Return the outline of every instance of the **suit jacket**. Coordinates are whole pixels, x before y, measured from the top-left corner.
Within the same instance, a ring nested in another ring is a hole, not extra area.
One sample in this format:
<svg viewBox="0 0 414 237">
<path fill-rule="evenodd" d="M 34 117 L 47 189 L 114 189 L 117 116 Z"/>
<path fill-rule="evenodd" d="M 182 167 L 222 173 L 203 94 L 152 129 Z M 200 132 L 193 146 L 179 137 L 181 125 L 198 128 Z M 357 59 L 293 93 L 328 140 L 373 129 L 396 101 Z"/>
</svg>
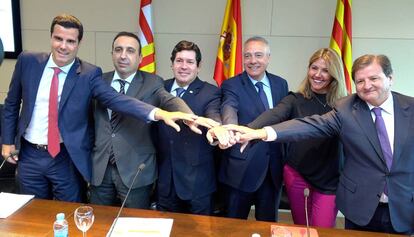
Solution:
<svg viewBox="0 0 414 237">
<path fill-rule="evenodd" d="M 115 111 L 129 115 L 142 120 L 147 120 L 148 115 L 155 107 L 140 101 L 119 94 L 102 80 L 102 72 L 100 68 L 76 58 L 74 63 L 69 71 L 64 84 L 59 104 L 58 119 L 58 127 L 65 146 L 73 162 L 86 181 L 90 181 L 91 175 L 91 154 L 93 138 L 93 130 L 91 113 L 91 99 L 95 98 L 108 107 Z M 19 57 L 15 67 L 7 97 L 5 100 L 4 117 L 4 126 L 2 127 L 3 141 L 4 144 L 15 144 L 15 138 L 19 142 L 30 122 L 34 108 L 37 92 L 42 74 L 50 55 L 46 53 L 35 53 L 23 52 Z"/>
<path fill-rule="evenodd" d="M 157 142 L 158 148 L 159 174 L 158 183 L 158 190 L 159 194 L 165 196 L 169 194 L 172 180 L 173 179 L 177 195 L 184 200 L 188 200 L 203 196 L 210 194 L 216 190 L 216 183 L 213 154 L 215 147 L 209 145 L 204 135 L 200 135 L 196 134 L 186 127 L 179 133 L 163 124 L 159 124 L 158 131 L 158 138 Z M 221 94 L 218 88 L 208 83 L 196 78 L 189 86 L 182 98 L 195 113 L 202 116 L 210 118 L 221 123 L 220 112 Z M 171 91 L 174 79 L 170 79 L 165 82 L 165 87 L 167 91 Z M 206 129 L 202 129 L 204 134 Z"/>
<path fill-rule="evenodd" d="M 153 183 L 157 176 L 155 149 L 154 145 L 151 139 L 151 124 L 144 121 L 138 121 L 132 117 L 120 116 L 118 125 L 112 129 L 107 108 L 97 101 L 94 107 L 95 131 L 95 141 L 92 156 L 92 179 L 91 184 L 97 186 L 101 184 L 107 167 L 112 145 L 114 152 L 118 171 L 124 184 L 129 187 L 138 168 L 143 163 L 146 165 L 139 177 L 134 184 L 133 188 L 145 186 Z M 180 99 L 173 96 L 164 89 L 163 81 L 159 76 L 138 70 L 125 94 L 129 96 L 133 97 L 147 103 L 166 110 L 177 111 L 179 110 L 184 112 L 191 113 L 191 109 Z M 103 74 L 103 77 L 106 83 L 110 85 L 114 75 L 114 71 Z"/>
<path fill-rule="evenodd" d="M 240 153 L 240 145 L 236 145 L 231 148 L 224 151 L 224 156 L 221 163 L 219 174 L 219 180 L 223 183 L 245 192 L 254 192 L 259 188 L 267 174 L 268 169 L 270 169 L 273 181 L 276 187 L 280 187 L 282 179 L 282 144 L 259 142 L 246 152 Z M 221 109 L 223 124 L 236 124 L 245 125 L 251 122 L 263 112 L 265 108 L 254 86 L 251 82 L 246 72 L 236 76 L 223 82 L 222 86 L 223 100 Z M 288 94 L 288 86 L 286 81 L 280 77 L 266 72 L 268 78 L 270 82 L 273 102 L 274 106 L 284 97 Z"/>
<path fill-rule="evenodd" d="M 355 94 L 340 100 L 332 111 L 322 116 L 314 116 L 293 120 L 272 126 L 277 133 L 277 140 L 282 142 L 287 141 L 295 141 L 312 138 L 331 136 L 339 136 L 343 144 L 345 160 L 337 191 L 336 202 L 339 209 L 348 219 L 359 225 L 367 225 L 373 216 L 384 188 L 387 183 L 389 202 L 389 209 L 392 223 L 395 230 L 399 232 L 414 233 L 414 149 L 414 98 L 406 96 L 393 92 L 395 128 L 394 133 L 394 143 L 393 164 L 389 171 L 382 153 L 375 126 L 368 105 Z"/>
</svg>

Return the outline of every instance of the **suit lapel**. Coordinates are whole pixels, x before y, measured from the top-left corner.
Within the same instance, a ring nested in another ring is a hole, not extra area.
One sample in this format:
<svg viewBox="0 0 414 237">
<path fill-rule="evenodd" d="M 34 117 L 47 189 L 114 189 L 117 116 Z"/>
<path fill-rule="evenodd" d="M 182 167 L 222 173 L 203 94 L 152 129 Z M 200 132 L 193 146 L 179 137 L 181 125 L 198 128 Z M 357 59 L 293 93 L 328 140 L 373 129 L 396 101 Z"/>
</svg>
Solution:
<svg viewBox="0 0 414 237">
<path fill-rule="evenodd" d="M 78 58 L 76 58 L 74 63 L 69 71 L 64 84 L 61 96 L 61 98 L 59 106 L 59 113 L 60 113 L 70 94 L 78 78 L 78 74 L 82 73 L 81 72 L 81 64 Z"/>
<path fill-rule="evenodd" d="M 273 105 L 274 108 L 282 98 L 280 98 L 281 96 L 281 89 L 275 82 L 272 76 L 270 76 L 266 71 L 267 77 L 268 77 L 271 89 Z"/>
<path fill-rule="evenodd" d="M 194 98 L 199 92 L 203 85 L 203 83 L 198 77 L 192 82 L 191 83 L 182 97 L 182 99 L 186 101 L 190 101 L 190 99 Z"/>
<path fill-rule="evenodd" d="M 128 89 L 126 93 L 126 95 L 136 98 L 139 92 L 143 86 L 145 78 L 144 78 L 142 73 L 139 71 L 138 70 L 130 84 Z"/>
<path fill-rule="evenodd" d="M 393 93 L 394 107 L 394 141 L 393 164 L 397 162 L 401 155 L 402 149 L 405 145 L 407 136 L 410 131 L 407 129 L 407 125 L 410 124 L 410 108 L 409 104 L 402 102 L 399 97 Z"/>
<path fill-rule="evenodd" d="M 353 106 L 352 114 L 359 125 L 360 129 L 364 131 L 364 133 L 369 141 L 370 142 L 381 161 L 384 165 L 386 168 L 386 162 L 383 156 L 380 144 L 376 130 L 375 125 L 372 119 L 371 113 L 368 106 L 365 102 L 358 98 L 356 98 L 356 100 Z"/>
<path fill-rule="evenodd" d="M 38 58 L 39 67 L 35 67 L 36 70 L 33 70 L 34 73 L 32 75 L 33 80 L 29 80 L 29 84 L 30 83 L 33 85 L 29 87 L 32 88 L 36 88 L 32 90 L 27 90 L 30 92 L 29 99 L 28 101 L 31 103 L 31 107 L 33 110 L 35 103 L 37 94 L 42 76 L 43 73 L 45 69 L 47 63 L 50 56 L 50 54 L 42 54 L 41 57 Z"/>
</svg>

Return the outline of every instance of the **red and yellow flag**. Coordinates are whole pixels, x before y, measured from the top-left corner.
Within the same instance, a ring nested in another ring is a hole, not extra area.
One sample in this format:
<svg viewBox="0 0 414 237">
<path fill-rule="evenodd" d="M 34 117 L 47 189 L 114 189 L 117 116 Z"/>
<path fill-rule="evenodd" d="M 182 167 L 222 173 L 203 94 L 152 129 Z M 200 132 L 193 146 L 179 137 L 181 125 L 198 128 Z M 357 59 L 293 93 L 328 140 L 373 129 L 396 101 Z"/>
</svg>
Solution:
<svg viewBox="0 0 414 237">
<path fill-rule="evenodd" d="M 337 0 L 336 13 L 334 21 L 331 39 L 330 43 L 330 47 L 338 53 L 342 59 L 345 73 L 345 82 L 348 93 L 351 94 L 352 92 L 352 54 L 352 0 Z"/>
<path fill-rule="evenodd" d="M 241 11 L 240 0 L 227 0 L 227 3 L 223 20 L 221 31 L 219 44 L 214 74 L 214 78 L 218 85 L 221 86 L 222 82 L 227 79 L 236 75 L 242 72 L 242 30 Z"/>
<path fill-rule="evenodd" d="M 156 69 L 155 58 L 155 51 L 153 34 L 152 17 L 152 11 L 151 6 L 152 0 L 141 0 L 140 6 L 139 19 L 139 36 L 141 43 L 142 60 L 139 66 L 139 69 L 151 73 L 155 73 Z"/>
</svg>

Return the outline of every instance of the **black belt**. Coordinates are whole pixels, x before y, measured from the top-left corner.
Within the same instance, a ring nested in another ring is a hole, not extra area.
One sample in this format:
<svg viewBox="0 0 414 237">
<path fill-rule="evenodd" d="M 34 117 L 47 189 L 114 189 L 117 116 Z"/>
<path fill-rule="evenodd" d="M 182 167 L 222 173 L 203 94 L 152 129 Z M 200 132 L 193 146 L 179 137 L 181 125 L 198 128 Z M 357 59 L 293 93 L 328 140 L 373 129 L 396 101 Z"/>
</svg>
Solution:
<svg viewBox="0 0 414 237">
<path fill-rule="evenodd" d="M 23 138 L 22 140 L 23 142 L 24 143 L 29 146 L 38 150 L 47 151 L 48 149 L 48 145 L 42 144 L 35 144 L 30 142 Z M 63 144 L 61 143 L 60 143 L 61 145 Z"/>
<path fill-rule="evenodd" d="M 379 202 L 378 207 L 388 207 L 388 203 L 383 202 Z"/>
</svg>

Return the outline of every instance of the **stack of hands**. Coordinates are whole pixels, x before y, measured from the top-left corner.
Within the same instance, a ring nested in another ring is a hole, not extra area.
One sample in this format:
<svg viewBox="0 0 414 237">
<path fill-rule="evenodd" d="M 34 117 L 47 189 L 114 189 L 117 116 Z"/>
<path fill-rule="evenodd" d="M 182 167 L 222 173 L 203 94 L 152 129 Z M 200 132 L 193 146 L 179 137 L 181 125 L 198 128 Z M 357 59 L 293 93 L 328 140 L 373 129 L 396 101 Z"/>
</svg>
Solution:
<svg viewBox="0 0 414 237">
<path fill-rule="evenodd" d="M 263 129 L 253 129 L 243 126 L 231 124 L 223 125 L 211 119 L 191 114 L 180 112 L 170 112 L 160 109 L 155 112 L 155 119 L 164 121 L 168 125 L 174 128 L 178 132 L 180 131 L 180 127 L 175 121 L 181 120 L 194 132 L 198 134 L 202 134 L 202 132 L 199 128 L 200 125 L 209 129 L 206 136 L 210 144 L 217 145 L 222 149 L 226 149 L 238 143 L 242 143 L 240 151 L 243 152 L 249 141 L 256 139 L 260 139 L 265 140 L 267 137 L 267 132 Z M 18 160 L 17 153 L 13 153 L 16 150 L 14 145 L 2 145 L 2 157 L 10 163 L 16 164 Z"/>
<path fill-rule="evenodd" d="M 265 140 L 267 137 L 267 132 L 263 129 L 254 129 L 244 126 L 237 125 L 233 124 L 227 124 L 229 125 L 217 126 L 212 128 L 207 132 L 206 136 L 211 145 L 218 145 L 222 149 L 226 149 L 232 146 L 237 143 L 242 144 L 239 152 L 243 152 L 247 145 L 249 141 L 257 139 Z"/>
<path fill-rule="evenodd" d="M 156 120 L 162 120 L 168 125 L 174 128 L 178 132 L 180 131 L 180 127 L 176 122 L 177 120 L 181 120 L 194 132 L 198 134 L 202 134 L 202 132 L 197 126 L 201 126 L 205 127 L 209 129 L 206 135 L 208 141 L 213 145 L 218 145 L 222 149 L 226 149 L 238 143 L 242 144 L 240 152 L 242 152 L 251 140 L 260 139 L 265 140 L 267 137 L 267 132 L 263 129 L 253 129 L 243 126 L 233 124 L 223 125 L 211 119 L 199 116 L 193 114 L 189 114 L 181 112 L 168 112 L 160 109 L 156 112 L 155 117 Z"/>
</svg>

